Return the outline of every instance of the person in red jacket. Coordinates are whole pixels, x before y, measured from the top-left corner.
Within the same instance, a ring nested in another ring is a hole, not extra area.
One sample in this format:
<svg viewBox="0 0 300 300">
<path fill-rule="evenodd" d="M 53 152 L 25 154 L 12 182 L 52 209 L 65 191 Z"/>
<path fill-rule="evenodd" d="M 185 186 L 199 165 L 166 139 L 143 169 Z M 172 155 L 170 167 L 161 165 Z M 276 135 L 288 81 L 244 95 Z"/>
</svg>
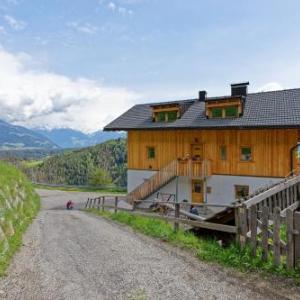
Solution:
<svg viewBox="0 0 300 300">
<path fill-rule="evenodd" d="M 74 205 L 72 201 L 70 200 L 69 200 L 66 205 L 66 207 L 68 210 L 73 209 Z"/>
</svg>

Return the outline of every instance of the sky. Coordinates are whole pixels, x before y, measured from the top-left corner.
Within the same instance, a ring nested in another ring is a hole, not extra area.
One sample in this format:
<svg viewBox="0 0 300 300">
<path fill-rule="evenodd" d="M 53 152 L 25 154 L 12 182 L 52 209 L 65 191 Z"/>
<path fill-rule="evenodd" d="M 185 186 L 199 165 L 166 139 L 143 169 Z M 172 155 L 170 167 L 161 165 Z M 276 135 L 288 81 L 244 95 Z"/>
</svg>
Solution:
<svg viewBox="0 0 300 300">
<path fill-rule="evenodd" d="M 99 130 L 109 122 L 135 104 L 139 103 L 196 98 L 199 90 L 206 90 L 209 96 L 226 95 L 230 93 L 230 84 L 243 81 L 250 81 L 250 92 L 300 87 L 300 1 L 254 0 L 206 0 L 9 0 L 0 0 L 0 119 L 31 128 L 70 128 L 88 132 Z"/>
</svg>

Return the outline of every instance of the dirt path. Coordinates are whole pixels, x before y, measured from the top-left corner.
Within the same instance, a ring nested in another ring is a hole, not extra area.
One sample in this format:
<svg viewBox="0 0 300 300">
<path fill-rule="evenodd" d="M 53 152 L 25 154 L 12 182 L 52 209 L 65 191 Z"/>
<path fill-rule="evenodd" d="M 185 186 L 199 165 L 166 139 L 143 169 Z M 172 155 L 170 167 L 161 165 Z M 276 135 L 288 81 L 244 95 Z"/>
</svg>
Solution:
<svg viewBox="0 0 300 300">
<path fill-rule="evenodd" d="M 131 230 L 110 222 L 76 210 L 69 212 L 62 209 L 62 205 L 69 199 L 74 199 L 78 206 L 88 197 L 93 195 L 85 193 L 70 193 L 44 190 L 39 192 L 43 198 L 43 209 L 26 234 L 24 240 L 24 245 L 17 255 L 8 271 L 8 276 L 0 280 L 0 297 L 7 299 L 135 299 L 273 299 L 296 298 L 300 293 L 296 288 L 285 288 L 279 284 L 275 290 L 277 294 L 271 292 L 272 286 L 258 278 L 242 275 L 233 275 L 231 271 L 223 270 L 215 265 L 203 263 L 194 258 L 190 254 L 167 245 L 135 233 Z"/>
</svg>

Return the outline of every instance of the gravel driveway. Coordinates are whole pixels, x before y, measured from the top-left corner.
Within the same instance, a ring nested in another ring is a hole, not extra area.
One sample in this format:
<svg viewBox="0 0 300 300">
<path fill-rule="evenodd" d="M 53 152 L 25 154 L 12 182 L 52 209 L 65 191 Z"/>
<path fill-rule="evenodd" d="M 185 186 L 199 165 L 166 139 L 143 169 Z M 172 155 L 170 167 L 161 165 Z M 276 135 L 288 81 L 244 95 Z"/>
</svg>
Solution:
<svg viewBox="0 0 300 300">
<path fill-rule="evenodd" d="M 242 299 L 300 299 L 298 287 L 284 287 L 285 283 L 276 282 L 276 289 L 272 288 L 272 284 L 262 280 L 259 276 L 237 274 L 214 265 L 201 262 L 194 258 L 191 254 L 172 247 L 163 243 L 135 233 L 130 229 L 77 210 L 67 211 L 62 208 L 67 199 L 73 199 L 78 207 L 89 197 L 94 196 L 89 193 L 80 193 L 40 190 L 43 201 L 42 210 L 25 235 L 24 244 L 21 250 L 16 256 L 8 271 L 8 276 L 0 280 L 0 298 L 11 299 L 139 299 Z"/>
</svg>

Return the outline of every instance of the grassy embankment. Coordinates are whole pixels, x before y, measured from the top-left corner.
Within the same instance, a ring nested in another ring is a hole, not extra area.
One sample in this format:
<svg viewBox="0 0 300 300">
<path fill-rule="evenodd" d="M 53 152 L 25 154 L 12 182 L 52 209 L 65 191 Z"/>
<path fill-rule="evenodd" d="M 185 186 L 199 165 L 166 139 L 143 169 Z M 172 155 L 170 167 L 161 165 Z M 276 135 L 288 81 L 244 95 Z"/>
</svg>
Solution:
<svg viewBox="0 0 300 300">
<path fill-rule="evenodd" d="M 40 206 L 40 201 L 38 196 L 35 192 L 33 187 L 19 170 L 10 165 L 0 161 L 0 276 L 3 275 L 11 259 L 22 243 L 22 236 L 34 217 L 36 216 Z"/>
<path fill-rule="evenodd" d="M 123 224 L 127 225 L 140 232 L 149 236 L 163 240 L 179 247 L 191 250 L 195 256 L 204 261 L 212 262 L 216 262 L 224 266 L 234 268 L 244 272 L 253 271 L 260 272 L 264 274 L 274 274 L 282 276 L 294 278 L 297 283 L 300 284 L 300 269 L 296 271 L 288 270 L 282 265 L 276 268 L 273 264 L 273 259 L 271 255 L 266 263 L 261 260 L 261 249 L 258 249 L 258 254 L 256 258 L 252 258 L 250 247 L 240 249 L 233 241 L 229 246 L 225 247 L 220 246 L 216 240 L 202 237 L 200 238 L 196 236 L 191 232 L 187 232 L 182 229 L 175 233 L 172 224 L 161 220 L 153 219 L 146 217 L 138 216 L 125 212 L 119 212 L 115 214 L 108 211 L 103 212 L 93 209 L 88 211 Z"/>
</svg>

